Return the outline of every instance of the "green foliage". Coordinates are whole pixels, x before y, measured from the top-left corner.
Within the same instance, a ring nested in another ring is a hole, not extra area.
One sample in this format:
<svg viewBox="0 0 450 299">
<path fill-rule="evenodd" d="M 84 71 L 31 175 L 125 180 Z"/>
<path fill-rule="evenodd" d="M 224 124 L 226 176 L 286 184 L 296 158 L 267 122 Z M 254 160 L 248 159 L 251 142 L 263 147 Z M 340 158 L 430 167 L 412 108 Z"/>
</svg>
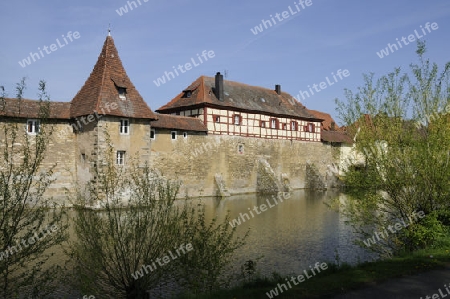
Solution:
<svg viewBox="0 0 450 299">
<path fill-rule="evenodd" d="M 399 238 L 404 240 L 404 248 L 410 251 L 431 247 L 435 245 L 437 240 L 444 236 L 445 232 L 444 226 L 442 224 L 437 218 L 437 215 L 434 211 L 433 213 L 424 218 L 419 222 L 413 225 L 408 229 L 400 232 Z"/>
<path fill-rule="evenodd" d="M 87 294 L 93 294 L 99 298 L 147 298 L 147 292 L 164 282 L 168 282 L 182 285 L 192 292 L 211 291 L 225 284 L 223 275 L 231 259 L 233 252 L 243 245 L 243 238 L 234 238 L 235 230 L 228 225 L 228 217 L 221 223 L 215 218 L 208 222 L 202 205 L 196 206 L 188 200 L 176 200 L 180 183 L 165 179 L 150 168 L 148 164 L 139 164 L 131 158 L 127 166 L 115 166 L 114 151 L 109 135 L 105 132 L 107 146 L 95 169 L 97 180 L 88 184 L 88 196 L 80 195 L 77 201 L 77 215 L 74 221 L 75 225 L 76 240 L 71 243 L 67 251 L 74 260 L 76 288 Z M 169 255 L 169 251 L 177 257 L 161 266 L 155 261 Z M 193 250 L 180 255 L 175 254 L 176 249 L 187 244 L 191 245 Z M 153 269 L 144 270 L 143 265 L 151 265 L 155 262 Z M 92 205 L 101 209 L 97 211 L 91 210 Z"/>
<path fill-rule="evenodd" d="M 346 90 L 347 101 L 337 101 L 339 115 L 347 127 L 350 133 L 356 135 L 355 152 L 360 156 L 360 162 L 348 168 L 344 177 L 345 184 L 350 192 L 347 215 L 360 236 L 356 243 L 361 244 L 376 231 L 380 231 L 417 211 L 424 211 L 427 216 L 436 212 L 450 209 L 450 150 L 450 118 L 447 111 L 450 106 L 450 63 L 447 63 L 441 73 L 437 65 L 424 59 L 425 43 L 419 42 L 417 51 L 420 64 L 412 64 L 409 73 L 402 74 L 400 68 L 377 79 L 372 74 L 364 76 L 364 85 L 355 92 Z M 420 224 L 409 226 L 402 235 L 395 234 L 368 249 L 386 255 L 405 250 L 412 250 L 425 246 L 430 246 L 436 239 L 433 230 L 437 228 L 435 221 L 430 218 Z"/>
<path fill-rule="evenodd" d="M 51 249 L 55 246 L 61 244 L 67 237 L 65 231 L 67 227 L 64 209 L 56 209 L 51 199 L 43 196 L 53 180 L 52 176 L 54 167 L 44 169 L 43 164 L 46 156 L 48 143 L 53 130 L 52 125 L 47 122 L 49 111 L 49 99 L 45 90 L 45 84 L 42 80 L 39 85 L 40 107 L 39 111 L 40 127 L 39 133 L 34 136 L 28 135 L 24 129 L 24 121 L 18 110 L 15 118 L 11 118 L 6 122 L 0 122 L 0 251 L 0 298 L 13 298 L 18 295 L 30 298 L 42 298 L 51 293 L 55 286 L 52 279 L 60 273 L 57 265 L 50 265 L 49 261 L 53 254 Z M 15 105 L 21 106 L 23 92 L 27 88 L 23 78 L 16 88 L 17 96 Z M 7 109 L 4 91 L 1 87 L 2 93 L 0 97 L 0 109 Z M 55 224 L 56 231 L 43 235 Z M 42 233 L 38 240 L 32 237 L 36 234 Z M 37 242 L 31 243 L 30 237 Z"/>
</svg>

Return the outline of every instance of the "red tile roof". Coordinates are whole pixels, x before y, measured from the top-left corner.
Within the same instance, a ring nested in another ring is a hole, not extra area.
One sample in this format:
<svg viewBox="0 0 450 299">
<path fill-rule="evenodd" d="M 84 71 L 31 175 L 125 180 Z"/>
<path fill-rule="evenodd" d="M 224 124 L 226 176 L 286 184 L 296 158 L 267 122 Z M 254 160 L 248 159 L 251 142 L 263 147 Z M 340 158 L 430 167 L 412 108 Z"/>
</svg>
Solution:
<svg viewBox="0 0 450 299">
<path fill-rule="evenodd" d="M 344 132 L 332 131 L 328 131 L 322 130 L 321 133 L 321 140 L 326 142 L 341 143 L 353 144 L 353 140 L 352 139 L 349 135 Z"/>
<path fill-rule="evenodd" d="M 112 37 L 107 36 L 100 54 L 92 72 L 82 87 L 73 99 L 70 112 L 72 118 L 80 116 L 93 114 L 95 110 L 99 113 L 115 116 L 149 119 L 156 119 L 155 115 L 143 99 L 127 75 L 119 56 Z M 117 87 L 126 88 L 126 100 L 120 99 Z M 110 108 L 113 103 L 117 103 L 118 109 L 113 109 Z"/>
<path fill-rule="evenodd" d="M 16 117 L 21 118 L 39 118 L 39 112 L 40 102 L 37 100 L 23 99 L 19 100 L 15 98 L 5 98 L 0 100 L 0 116 Z M 48 117 L 54 119 L 70 119 L 70 102 L 50 102 L 50 113 Z"/>
<path fill-rule="evenodd" d="M 323 112 L 315 110 L 307 109 L 309 113 L 313 115 L 318 118 L 323 119 L 322 123 L 321 124 L 321 129 L 324 130 L 331 131 L 332 129 L 332 123 L 334 123 L 334 130 L 337 131 L 343 131 L 338 126 L 330 114 Z"/>
<path fill-rule="evenodd" d="M 201 76 L 182 92 L 168 103 L 155 111 L 162 113 L 171 113 L 177 111 L 184 110 L 190 107 L 196 107 L 205 106 L 226 108 L 241 111 L 265 113 L 281 116 L 286 116 L 319 121 L 321 120 L 310 114 L 304 106 L 289 94 L 284 92 L 278 95 L 275 90 L 259 87 L 247 85 L 242 83 L 224 80 L 224 90 L 225 96 L 223 101 L 219 101 L 215 95 L 213 89 L 215 85 L 215 78 L 203 76 Z M 192 91 L 191 97 L 183 97 L 185 91 Z"/>
<path fill-rule="evenodd" d="M 157 114 L 158 120 L 154 121 L 151 121 L 151 126 L 157 128 L 172 129 L 176 129 L 189 131 L 193 131 L 208 132 L 206 127 L 201 120 L 197 118 L 180 116 L 163 114 Z"/>
</svg>

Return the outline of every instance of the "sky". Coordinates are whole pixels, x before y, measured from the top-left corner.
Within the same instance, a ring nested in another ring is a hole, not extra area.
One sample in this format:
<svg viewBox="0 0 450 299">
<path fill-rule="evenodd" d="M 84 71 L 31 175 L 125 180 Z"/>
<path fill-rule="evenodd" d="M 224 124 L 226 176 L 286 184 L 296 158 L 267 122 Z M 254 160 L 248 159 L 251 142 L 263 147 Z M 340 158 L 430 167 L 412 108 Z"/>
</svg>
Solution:
<svg viewBox="0 0 450 299">
<path fill-rule="evenodd" d="M 150 0 L 85 0 L 71 1 L 43 0 L 3 1 L 0 16 L 0 31 L 2 43 L 0 50 L 0 86 L 4 86 L 9 96 L 14 97 L 16 84 L 25 76 L 27 84 L 26 98 L 37 99 L 39 80 L 45 80 L 52 101 L 71 101 L 89 76 L 99 56 L 109 28 L 127 74 L 151 109 L 155 110 L 167 103 L 200 76 L 213 76 L 218 72 L 227 74 L 224 79 L 272 89 L 279 83 L 282 90 L 297 98 L 308 108 L 330 113 L 340 125 L 342 123 L 336 111 L 335 99 L 345 100 L 344 89 L 354 90 L 363 84 L 363 74 L 374 72 L 376 77 L 386 74 L 398 66 L 407 72 L 410 64 L 418 62 L 416 52 L 416 39 L 425 40 L 428 50 L 426 56 L 441 67 L 450 59 L 450 0 L 386 0 L 371 1 L 351 0 L 263 0 L 229 1 L 183 0 L 162 1 Z M 173 67 L 177 68 L 178 74 L 162 82 L 157 80 L 167 72 L 175 73 Z M 186 63 L 191 63 L 191 69 L 185 69 Z"/>
</svg>

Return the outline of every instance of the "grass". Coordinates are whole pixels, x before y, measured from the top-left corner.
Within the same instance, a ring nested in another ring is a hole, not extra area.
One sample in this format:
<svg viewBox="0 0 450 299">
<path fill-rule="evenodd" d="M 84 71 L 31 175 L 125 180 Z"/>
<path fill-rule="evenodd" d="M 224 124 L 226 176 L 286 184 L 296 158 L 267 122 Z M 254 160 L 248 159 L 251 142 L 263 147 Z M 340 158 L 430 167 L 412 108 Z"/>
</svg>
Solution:
<svg viewBox="0 0 450 299">
<path fill-rule="evenodd" d="M 278 298 L 329 298 L 330 296 L 348 292 L 352 290 L 369 286 L 388 280 L 404 276 L 411 275 L 430 270 L 443 268 L 450 264 L 450 233 L 446 238 L 440 241 L 437 247 L 417 251 L 412 253 L 404 254 L 390 259 L 364 263 L 358 265 L 353 267 L 345 264 L 340 267 L 328 262 L 329 268 L 323 272 L 295 286 L 291 281 L 292 288 L 275 297 Z M 248 283 L 236 288 L 226 290 L 222 290 L 212 294 L 198 295 L 183 295 L 178 298 L 182 299 L 199 298 L 197 299 L 219 298 L 217 299 L 263 298 L 268 299 L 266 293 L 277 287 L 277 283 L 286 283 L 285 277 L 274 275 L 274 278 L 256 278 L 252 283 Z"/>
</svg>

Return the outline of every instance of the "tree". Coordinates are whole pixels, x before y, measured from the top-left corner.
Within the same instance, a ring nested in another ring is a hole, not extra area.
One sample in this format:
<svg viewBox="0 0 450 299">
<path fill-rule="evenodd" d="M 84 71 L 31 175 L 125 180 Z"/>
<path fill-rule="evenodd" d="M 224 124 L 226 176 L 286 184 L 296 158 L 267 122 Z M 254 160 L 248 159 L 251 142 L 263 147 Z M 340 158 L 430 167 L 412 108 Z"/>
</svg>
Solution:
<svg viewBox="0 0 450 299">
<path fill-rule="evenodd" d="M 404 250 L 413 250 L 431 245 L 443 230 L 442 225 L 438 220 L 441 213 L 450 207 L 450 170 L 449 166 L 450 130 L 450 119 L 447 113 L 450 112 L 450 62 L 440 73 L 437 64 L 431 64 L 424 56 L 426 49 L 424 42 L 419 42 L 417 52 L 420 64 L 411 64 L 411 72 L 402 74 L 400 68 L 375 80 L 373 74 L 364 75 L 364 85 L 355 92 L 345 90 L 347 101 L 336 100 L 338 113 L 348 128 L 349 133 L 356 136 L 355 150 L 363 156 L 364 163 L 363 167 L 350 167 L 345 174 L 345 182 L 352 195 L 347 207 L 347 214 L 351 223 L 360 235 L 359 244 L 368 247 L 363 241 L 376 235 L 375 243 L 368 248 L 383 255 L 392 255 Z M 386 228 L 407 219 L 408 226 L 392 232 Z M 408 217 L 421 210 L 427 217 L 408 222 Z"/>
<path fill-rule="evenodd" d="M 187 200 L 181 201 L 176 200 L 179 188 L 178 182 L 165 179 L 150 168 L 148 164 L 140 165 L 133 159 L 125 166 L 115 166 L 114 150 L 107 132 L 105 132 L 107 148 L 101 162 L 95 166 L 97 180 L 87 184 L 88 196 L 81 196 L 77 199 L 75 223 L 76 240 L 71 245 L 68 251 L 75 265 L 76 287 L 86 294 L 91 294 L 103 298 L 147 298 L 148 292 L 164 281 L 170 281 L 197 290 L 201 287 L 217 287 L 231 253 L 244 244 L 242 238 L 234 238 L 235 229 L 230 229 L 226 218 L 223 224 L 214 220 L 210 225 L 205 221 L 204 209 L 196 206 Z M 209 281 L 201 281 L 200 287 L 191 278 L 199 275 L 198 273 L 209 273 Z M 91 202 L 100 205 L 100 211 L 92 210 Z"/>
<path fill-rule="evenodd" d="M 66 237 L 65 230 L 66 226 L 63 220 L 64 210 L 55 208 L 51 203 L 51 198 L 44 197 L 44 193 L 52 182 L 52 169 L 42 169 L 42 163 L 45 158 L 50 137 L 52 133 L 52 125 L 48 122 L 49 110 L 49 98 L 45 90 L 45 82 L 41 81 L 39 85 L 39 117 L 40 121 L 39 132 L 34 136 L 29 136 L 24 129 L 23 121 L 20 117 L 20 112 L 14 117 L 0 121 L 0 233 L 0 298 L 15 298 L 19 296 L 29 298 L 42 298 L 51 292 L 55 286 L 52 280 L 56 277 L 59 270 L 57 266 L 47 263 L 52 255 L 49 250 L 54 246 L 62 243 Z M 16 86 L 17 96 L 16 102 L 11 104 L 20 107 L 23 93 L 26 87 L 25 80 L 24 79 Z M 0 97 L 0 114 L 9 109 L 6 99 L 6 95 L 3 87 L 1 87 L 2 93 Z"/>
</svg>

